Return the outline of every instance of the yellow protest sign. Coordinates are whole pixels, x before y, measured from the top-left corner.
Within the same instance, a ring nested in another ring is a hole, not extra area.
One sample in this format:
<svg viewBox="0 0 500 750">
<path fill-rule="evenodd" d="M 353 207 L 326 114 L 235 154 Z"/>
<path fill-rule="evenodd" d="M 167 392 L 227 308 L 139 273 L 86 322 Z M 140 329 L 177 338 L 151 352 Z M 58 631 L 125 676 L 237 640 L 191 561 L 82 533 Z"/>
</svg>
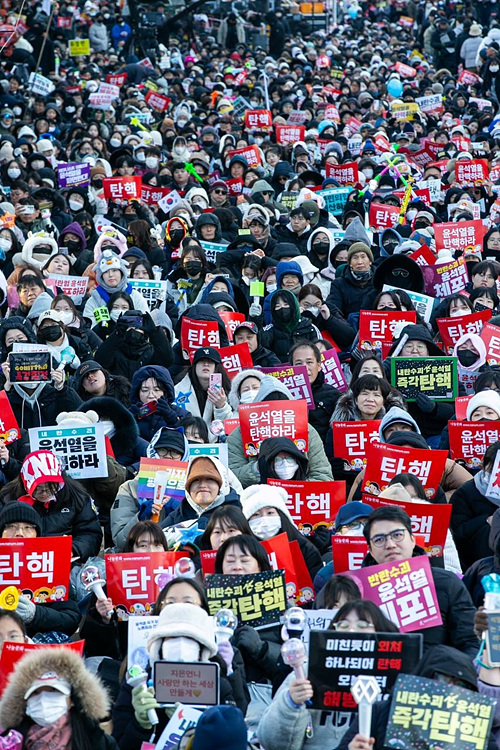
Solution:
<svg viewBox="0 0 500 750">
<path fill-rule="evenodd" d="M 391 113 L 397 121 L 407 121 L 411 120 L 413 115 L 418 113 L 420 111 L 418 103 L 413 102 L 406 103 L 391 103 Z"/>
<path fill-rule="evenodd" d="M 74 39 L 69 41 L 69 50 L 70 56 L 90 55 L 90 43 L 89 39 Z"/>
</svg>

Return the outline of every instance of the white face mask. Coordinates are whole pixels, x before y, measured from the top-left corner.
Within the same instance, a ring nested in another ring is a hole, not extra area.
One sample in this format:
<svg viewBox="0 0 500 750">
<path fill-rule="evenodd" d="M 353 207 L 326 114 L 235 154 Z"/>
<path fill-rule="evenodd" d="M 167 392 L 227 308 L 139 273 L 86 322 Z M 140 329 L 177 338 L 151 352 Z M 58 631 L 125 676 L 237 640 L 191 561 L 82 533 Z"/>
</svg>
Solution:
<svg viewBox="0 0 500 750">
<path fill-rule="evenodd" d="M 135 154 L 135 158 L 140 162 L 145 162 L 146 157 L 144 152 L 138 152 Z"/>
<path fill-rule="evenodd" d="M 254 138 L 254 143 L 258 146 L 259 146 L 263 143 L 264 139 L 262 138 Z"/>
<path fill-rule="evenodd" d="M 243 392 L 240 396 L 240 403 L 246 404 L 248 403 L 252 403 L 254 400 L 257 391 L 249 390 L 245 392 Z"/>
<path fill-rule="evenodd" d="M 279 478 L 284 480 L 288 480 L 292 478 L 296 472 L 298 468 L 298 463 L 294 458 L 290 457 L 286 458 L 277 457 L 274 462 L 274 468 L 276 473 Z"/>
<path fill-rule="evenodd" d="M 268 294 L 273 292 L 276 291 L 277 287 L 277 284 L 270 284 L 266 286 Z"/>
<path fill-rule="evenodd" d="M 181 119 L 180 118 L 177 122 L 177 127 L 182 128 L 187 124 L 187 120 Z M 181 151 L 186 147 L 176 147 L 174 150 L 177 152 Z"/>
<path fill-rule="evenodd" d="M 11 249 L 12 245 L 12 241 L 6 238 L 0 238 L 0 250 L 4 250 L 2 251 L 7 252 Z"/>
<path fill-rule="evenodd" d="M 311 307 L 307 309 L 307 312 L 311 313 L 314 317 L 316 317 L 318 316 L 320 311 L 319 308 L 315 307 Z"/>
<path fill-rule="evenodd" d="M 262 540 L 266 540 L 272 538 L 277 535 L 281 528 L 281 518 L 278 516 L 266 516 L 262 517 L 258 517 L 250 520 L 249 525 L 255 536 Z"/>
<path fill-rule="evenodd" d="M 65 325 L 70 325 L 73 321 L 74 316 L 72 312 L 68 311 L 59 311 L 62 319 L 62 323 Z"/>
<path fill-rule="evenodd" d="M 460 317 L 470 311 L 460 308 L 456 309 L 455 309 L 449 313 L 449 317 L 453 318 L 454 317 Z"/>
<path fill-rule="evenodd" d="M 200 660 L 200 644 L 196 641 L 188 637 L 180 636 L 166 639 L 162 642 L 161 651 L 162 659 L 175 662 L 195 662 Z"/>
<path fill-rule="evenodd" d="M 122 145 L 122 141 L 118 138 L 111 138 L 110 141 L 110 145 L 115 148 L 117 148 L 121 146 Z"/>
<path fill-rule="evenodd" d="M 10 168 L 12 169 L 8 169 L 8 176 L 12 179 L 16 180 L 15 179 L 19 178 L 21 174 L 21 170 L 16 168 Z"/>
<path fill-rule="evenodd" d="M 76 212 L 84 209 L 84 204 L 79 202 L 72 199 L 70 199 L 69 202 L 69 206 L 71 210 Z"/>
<path fill-rule="evenodd" d="M 53 692 L 43 691 L 28 698 L 26 705 L 26 713 L 37 725 L 45 727 L 49 726 L 65 715 L 68 711 L 67 697 L 58 691 Z"/>
<path fill-rule="evenodd" d="M 365 176 L 368 180 L 372 179 L 373 175 L 373 169 L 371 168 L 366 168 L 362 170 Z"/>
<path fill-rule="evenodd" d="M 148 157 L 145 159 L 145 163 L 148 168 L 154 169 L 158 167 L 159 162 L 157 157 Z"/>
<path fill-rule="evenodd" d="M 121 316 L 123 314 L 123 310 L 116 309 L 110 311 L 110 316 L 112 321 L 116 322 Z"/>
<path fill-rule="evenodd" d="M 243 274 L 242 279 L 243 283 L 248 286 L 249 286 L 251 281 L 250 278 L 244 275 Z"/>
<path fill-rule="evenodd" d="M 116 431 L 114 424 L 111 420 L 100 420 L 101 424 L 103 424 L 104 428 L 104 435 L 110 438 L 113 437 Z"/>
</svg>

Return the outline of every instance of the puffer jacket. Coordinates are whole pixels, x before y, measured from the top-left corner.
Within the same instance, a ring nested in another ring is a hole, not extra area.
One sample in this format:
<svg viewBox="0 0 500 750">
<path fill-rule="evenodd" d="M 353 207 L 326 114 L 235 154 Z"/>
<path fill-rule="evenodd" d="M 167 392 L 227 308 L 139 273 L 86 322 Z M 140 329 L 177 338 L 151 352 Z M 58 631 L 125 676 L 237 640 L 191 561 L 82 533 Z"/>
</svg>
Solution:
<svg viewBox="0 0 500 750">
<path fill-rule="evenodd" d="M 332 417 L 332 421 L 362 421 L 362 417 L 354 401 L 352 392 L 349 389 L 338 398 Z M 384 405 L 374 419 L 382 419 L 386 412 L 391 408 L 396 406 L 406 411 L 404 397 L 393 389 L 388 395 Z"/>
<path fill-rule="evenodd" d="M 373 276 L 367 282 L 361 283 L 355 279 L 350 267 L 346 266 L 341 276 L 333 280 L 331 284 L 330 292 L 326 300 L 326 303 L 333 313 L 336 308 L 343 314 L 344 318 L 353 313 L 359 313 L 362 307 L 363 299 L 367 293 L 372 291 L 373 287 Z"/>
<path fill-rule="evenodd" d="M 175 405 L 175 388 L 169 372 L 165 367 L 150 365 L 143 367 L 136 371 L 132 379 L 132 385 L 130 395 L 130 408 L 138 424 L 140 437 L 149 442 L 161 427 L 176 427 L 181 419 L 186 416 L 185 410 Z M 165 394 L 157 401 L 157 411 L 141 417 L 140 410 L 143 405 L 138 394 L 143 382 L 150 378 L 154 378 L 162 388 Z"/>
<path fill-rule="evenodd" d="M 272 323 L 264 328 L 262 336 L 262 345 L 276 354 L 283 363 L 288 361 L 289 352 L 292 345 L 300 340 L 316 341 L 320 336 L 319 331 L 310 319 L 301 316 L 298 300 L 290 291 L 280 290 L 273 293 L 270 299 Z M 286 323 L 281 322 L 276 315 L 276 305 L 279 298 L 286 299 L 292 311 L 292 316 L 290 321 Z"/>
<path fill-rule="evenodd" d="M 463 579 L 464 584 L 468 590 L 475 606 L 479 607 L 483 605 L 485 592 L 481 582 L 483 576 L 493 573 L 500 574 L 500 508 L 493 513 L 490 527 L 489 538 L 489 551 L 493 551 L 493 555 L 488 555 L 486 550 L 484 550 L 484 557 L 474 562 L 465 573 Z"/>
<path fill-rule="evenodd" d="M 182 380 L 175 386 L 175 392 L 176 404 L 192 415 L 192 416 L 201 417 L 209 428 L 212 420 L 223 420 L 234 416 L 231 407 L 227 401 L 222 408 L 215 407 L 207 397 L 202 414 L 190 375 L 186 374 Z M 209 436 L 210 442 L 215 442 L 217 438 L 209 431 Z"/>
</svg>

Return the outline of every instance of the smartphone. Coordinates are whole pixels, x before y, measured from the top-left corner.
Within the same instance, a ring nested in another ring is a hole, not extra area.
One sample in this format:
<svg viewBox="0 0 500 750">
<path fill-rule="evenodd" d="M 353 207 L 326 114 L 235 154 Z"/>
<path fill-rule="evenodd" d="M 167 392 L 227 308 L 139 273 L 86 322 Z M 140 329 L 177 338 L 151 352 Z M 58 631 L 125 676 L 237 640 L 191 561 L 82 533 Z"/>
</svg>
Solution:
<svg viewBox="0 0 500 750">
<path fill-rule="evenodd" d="M 148 416 L 153 413 L 157 411 L 157 402 L 147 402 L 140 407 L 139 412 L 139 417 L 140 419 Z"/>
<path fill-rule="evenodd" d="M 222 374 L 220 373 L 214 373 L 210 375 L 209 386 L 210 388 L 217 389 L 220 391 L 222 387 Z"/>
</svg>

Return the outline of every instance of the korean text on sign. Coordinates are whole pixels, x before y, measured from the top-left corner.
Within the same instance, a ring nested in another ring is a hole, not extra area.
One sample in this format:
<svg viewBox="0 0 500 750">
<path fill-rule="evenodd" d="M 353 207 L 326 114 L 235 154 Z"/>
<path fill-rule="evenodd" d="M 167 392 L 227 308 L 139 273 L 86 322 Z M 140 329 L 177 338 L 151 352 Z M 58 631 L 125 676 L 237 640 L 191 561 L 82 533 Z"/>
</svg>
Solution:
<svg viewBox="0 0 500 750">
<path fill-rule="evenodd" d="M 245 453 L 248 457 L 257 455 L 262 441 L 272 437 L 288 437 L 294 442 L 299 450 L 307 451 L 308 443 L 308 432 L 307 405 L 305 400 L 291 402 L 263 402 L 251 404 L 243 404 L 239 406 L 239 414 L 242 438 Z"/>
<path fill-rule="evenodd" d="M 415 400 L 420 392 L 435 400 L 453 400 L 457 395 L 458 388 L 457 373 L 457 361 L 455 357 L 421 357 L 415 358 L 393 357 L 391 361 L 391 384 L 395 387 L 410 401 Z"/>
<path fill-rule="evenodd" d="M 373 442 L 380 442 L 380 436 L 379 432 L 381 420 L 373 420 L 364 422 L 360 421 L 352 422 L 332 422 L 333 446 L 333 457 L 342 459 L 344 464 L 344 471 L 360 471 L 366 464 L 366 453 L 369 444 Z"/>
<path fill-rule="evenodd" d="M 313 527 L 331 522 L 335 517 L 341 505 L 345 504 L 346 490 L 344 481 L 323 482 L 307 481 L 287 481 L 276 479 L 268 479 L 267 484 L 283 487 L 288 493 L 286 504 L 293 520 L 297 522 L 300 530 L 304 533 L 303 525 L 307 524 Z"/>
<path fill-rule="evenodd" d="M 254 627 L 279 623 L 280 616 L 286 608 L 286 602 L 285 579 L 283 571 L 267 571 L 261 573 L 249 575 L 215 575 L 207 577 L 205 585 L 210 614 L 215 615 L 220 609 L 231 608 L 237 616 L 240 624 L 248 624 Z"/>
<path fill-rule="evenodd" d="M 46 603 L 68 599 L 72 538 L 68 537 L 59 537 L 24 539 L 0 539 L 0 589 L 13 585 L 24 591 L 31 591 L 31 598 L 36 603 Z"/>
</svg>

